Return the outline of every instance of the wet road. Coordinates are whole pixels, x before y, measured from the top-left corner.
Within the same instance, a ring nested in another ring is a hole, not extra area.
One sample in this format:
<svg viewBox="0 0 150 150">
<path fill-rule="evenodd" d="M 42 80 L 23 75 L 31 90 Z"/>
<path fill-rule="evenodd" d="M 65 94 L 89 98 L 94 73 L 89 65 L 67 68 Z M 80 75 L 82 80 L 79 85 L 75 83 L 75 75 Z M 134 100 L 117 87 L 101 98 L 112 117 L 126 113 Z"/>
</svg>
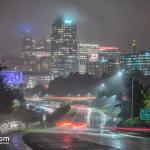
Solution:
<svg viewBox="0 0 150 150">
<path fill-rule="evenodd" d="M 150 150 L 150 138 L 139 137 L 131 136 L 123 134 L 102 134 L 100 135 L 96 133 L 81 134 L 77 134 L 71 133 L 73 134 L 67 133 L 29 133 L 31 134 L 26 134 L 24 137 L 24 141 L 34 150 L 64 150 L 62 149 L 69 150 Z"/>
<path fill-rule="evenodd" d="M 69 134 L 41 134 L 33 133 L 24 136 L 24 141 L 34 150 L 64 150 L 62 149 L 69 150 L 85 150 L 89 149 L 94 150 L 110 150 L 114 148 L 108 146 L 96 144 L 96 143 L 89 142 L 82 139 L 75 138 L 73 135 Z"/>
</svg>

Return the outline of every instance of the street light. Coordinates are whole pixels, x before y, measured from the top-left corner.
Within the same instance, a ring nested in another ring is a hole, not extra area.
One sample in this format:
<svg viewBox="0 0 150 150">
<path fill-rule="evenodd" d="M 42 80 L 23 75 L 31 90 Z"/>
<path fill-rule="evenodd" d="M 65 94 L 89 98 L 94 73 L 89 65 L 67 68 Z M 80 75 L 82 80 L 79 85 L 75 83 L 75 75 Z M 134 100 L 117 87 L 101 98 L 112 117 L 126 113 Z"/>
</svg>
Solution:
<svg viewBox="0 0 150 150">
<path fill-rule="evenodd" d="M 132 86 L 131 91 L 132 89 L 131 98 L 131 112 L 130 116 L 132 120 L 133 116 L 133 111 L 134 97 L 134 77 L 132 76 L 131 78 L 132 82 L 131 80 Z M 124 75 L 123 74 L 123 71 L 119 71 L 117 75 L 120 76 Z"/>
<path fill-rule="evenodd" d="M 103 82 L 100 86 L 100 91 L 102 91 L 105 85 Z"/>
<path fill-rule="evenodd" d="M 100 85 L 103 87 L 106 85 L 103 83 Z"/>
<path fill-rule="evenodd" d="M 120 71 L 118 72 L 118 76 L 122 76 L 123 73 Z"/>
</svg>

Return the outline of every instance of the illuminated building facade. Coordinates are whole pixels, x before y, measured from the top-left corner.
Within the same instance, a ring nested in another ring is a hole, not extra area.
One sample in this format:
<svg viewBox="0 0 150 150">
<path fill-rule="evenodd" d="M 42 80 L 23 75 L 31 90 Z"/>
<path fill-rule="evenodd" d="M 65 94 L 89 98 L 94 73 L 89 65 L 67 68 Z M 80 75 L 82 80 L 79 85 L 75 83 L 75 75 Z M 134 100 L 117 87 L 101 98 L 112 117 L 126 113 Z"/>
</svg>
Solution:
<svg viewBox="0 0 150 150">
<path fill-rule="evenodd" d="M 130 72 L 135 71 L 139 71 L 143 72 L 144 75 L 150 75 L 150 50 L 146 50 L 144 51 L 143 51 L 137 54 L 127 54 L 122 57 L 122 62 L 123 66 L 126 70 Z"/>
<path fill-rule="evenodd" d="M 23 69 L 25 79 L 24 86 L 27 88 L 32 88 L 39 84 L 44 85 L 44 86 L 49 84 L 48 83 L 51 79 L 49 73 L 51 62 L 50 58 L 51 54 L 50 49 L 50 40 L 49 40 L 45 38 L 36 38 L 32 36 L 30 32 L 27 32 L 24 37 L 23 40 L 22 49 L 22 53 L 24 61 L 24 71 Z"/>
<path fill-rule="evenodd" d="M 110 73 L 120 69 L 121 61 L 122 52 L 117 48 L 119 47 L 99 47 L 99 53 L 101 57 L 101 61 L 102 63 L 107 61 L 108 65 L 108 72 L 110 72 Z"/>
<path fill-rule="evenodd" d="M 4 78 L 4 83 L 5 81 L 7 85 L 10 86 L 16 86 L 20 85 L 24 83 L 24 78 L 22 72 L 13 70 L 3 70 L 1 71 L 0 72 L 0 76 L 1 74 Z"/>
<path fill-rule="evenodd" d="M 29 88 L 33 88 L 38 85 L 43 85 L 44 87 L 48 86 L 49 82 L 52 80 L 50 75 L 46 73 L 32 74 L 27 72 L 25 73 L 24 74 L 24 78 L 25 84 L 24 82 L 24 87 Z"/>
<path fill-rule="evenodd" d="M 25 71 L 33 72 L 37 72 L 48 71 L 49 67 L 46 65 L 45 65 L 44 61 L 48 64 L 49 64 L 48 59 L 50 62 L 50 41 L 43 38 L 36 38 L 32 37 L 32 36 L 29 31 L 24 37 L 23 39 L 23 43 L 22 52 L 24 60 L 25 67 Z"/>
<path fill-rule="evenodd" d="M 78 72 L 81 74 L 87 73 L 88 72 L 87 69 L 88 58 L 93 54 L 99 53 L 98 52 L 99 44 L 95 44 L 89 43 L 80 42 L 78 45 L 78 55 L 79 61 L 77 62 L 79 62 L 78 66 L 79 64 L 78 70 L 79 68 Z"/>
<path fill-rule="evenodd" d="M 109 70 L 108 65 L 108 60 L 106 59 L 98 53 L 93 53 L 88 59 L 86 66 L 87 72 L 89 74 L 96 76 L 101 76 L 105 73 L 108 73 L 108 68 Z"/>
<path fill-rule="evenodd" d="M 53 70 L 51 71 L 57 76 L 61 76 L 67 75 L 72 72 L 77 72 L 78 70 L 78 64 L 77 45 L 77 29 L 76 25 L 72 19 L 63 17 L 58 17 L 52 25 L 51 34 L 51 42 L 52 58 L 54 66 Z"/>
<path fill-rule="evenodd" d="M 87 71 L 87 73 L 97 76 L 102 76 L 104 74 L 113 72 L 120 69 L 120 65 L 121 61 L 120 61 L 122 53 L 119 51 L 117 47 L 101 47 L 99 46 L 95 52 L 96 53 L 91 53 L 91 56 L 90 54 L 86 65 Z"/>
<path fill-rule="evenodd" d="M 114 71 L 119 69 L 120 67 L 120 61 L 122 53 L 119 51 L 117 47 L 100 47 L 100 45 L 99 44 L 89 43 L 80 42 L 78 45 L 78 49 L 79 63 L 79 73 L 83 74 L 86 73 L 91 74 L 96 76 L 100 76 L 106 73 L 110 73 Z"/>
</svg>

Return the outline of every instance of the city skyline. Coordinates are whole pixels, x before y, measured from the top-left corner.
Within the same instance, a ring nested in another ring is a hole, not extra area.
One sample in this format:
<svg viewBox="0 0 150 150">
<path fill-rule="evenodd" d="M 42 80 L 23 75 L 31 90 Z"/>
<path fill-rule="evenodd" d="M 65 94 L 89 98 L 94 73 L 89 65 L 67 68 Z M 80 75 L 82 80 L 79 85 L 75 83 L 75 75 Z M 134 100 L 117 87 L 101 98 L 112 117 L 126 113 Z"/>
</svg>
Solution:
<svg viewBox="0 0 150 150">
<path fill-rule="evenodd" d="M 86 2 L 85 0 L 77 1 L 70 0 L 54 1 L 53 0 L 49 1 L 45 0 L 44 2 L 40 0 L 36 3 L 33 1 L 24 1 L 20 2 L 17 0 L 11 2 L 7 0 L 2 0 L 0 7 L 0 18 L 1 22 L 0 29 L 1 36 L 0 37 L 0 55 L 8 54 L 12 54 L 21 55 L 21 38 L 23 37 L 25 30 L 30 29 L 32 33 L 38 36 L 50 36 L 50 28 L 53 22 L 57 16 L 61 13 L 72 16 L 76 20 L 78 29 L 79 41 L 83 41 L 92 42 L 103 44 L 107 43 L 108 45 L 117 46 L 121 49 L 127 49 L 130 42 L 134 39 L 137 41 L 137 47 L 140 49 L 148 49 L 150 46 L 149 40 L 150 32 L 149 28 L 150 23 L 148 20 L 149 15 L 148 12 L 150 1 L 146 0 L 143 2 L 136 0 L 131 1 L 121 2 L 117 0 L 109 2 L 106 0 L 97 0 Z"/>
<path fill-rule="evenodd" d="M 83 149 L 88 150 L 95 149 L 146 150 L 150 148 L 150 27 L 150 19 L 150 0 L 49 0 L 0 0 L 0 150 L 21 149 L 47 150 L 52 149 Z"/>
</svg>

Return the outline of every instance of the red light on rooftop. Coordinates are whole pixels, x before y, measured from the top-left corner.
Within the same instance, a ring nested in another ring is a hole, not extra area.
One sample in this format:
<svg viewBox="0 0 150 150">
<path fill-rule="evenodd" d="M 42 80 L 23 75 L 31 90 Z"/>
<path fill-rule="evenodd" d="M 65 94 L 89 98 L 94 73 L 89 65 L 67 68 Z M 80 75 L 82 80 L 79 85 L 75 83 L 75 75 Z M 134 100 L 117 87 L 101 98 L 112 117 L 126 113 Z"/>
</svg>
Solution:
<svg viewBox="0 0 150 150">
<path fill-rule="evenodd" d="M 107 47 L 104 46 L 102 47 L 97 48 L 101 51 L 114 50 L 118 50 L 118 47 L 113 47 L 105 46 Z"/>
</svg>

